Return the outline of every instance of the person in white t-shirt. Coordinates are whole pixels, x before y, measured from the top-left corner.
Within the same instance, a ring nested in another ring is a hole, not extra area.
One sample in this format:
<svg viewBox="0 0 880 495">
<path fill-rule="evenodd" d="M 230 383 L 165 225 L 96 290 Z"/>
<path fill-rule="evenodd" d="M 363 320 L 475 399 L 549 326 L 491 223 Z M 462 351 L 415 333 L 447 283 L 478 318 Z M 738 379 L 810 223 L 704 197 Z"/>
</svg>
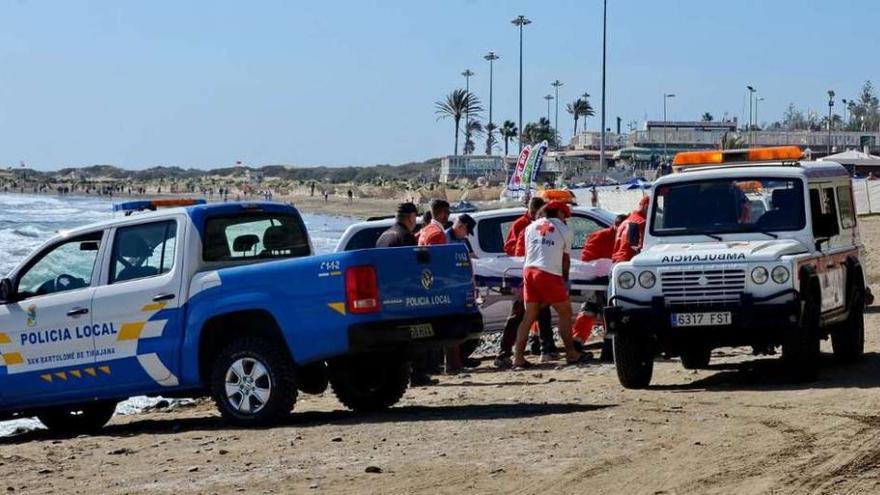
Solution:
<svg viewBox="0 0 880 495">
<path fill-rule="evenodd" d="M 559 332 L 565 346 L 566 359 L 569 364 L 576 364 L 589 359 L 588 355 L 575 350 L 571 333 L 572 312 L 567 283 L 569 276 L 570 260 L 573 238 L 573 232 L 564 221 L 571 216 L 571 210 L 564 202 L 552 201 L 543 207 L 539 214 L 539 218 L 528 226 L 525 231 L 525 247 L 526 251 L 523 275 L 523 295 L 525 306 L 525 315 L 518 329 L 513 363 L 515 368 L 526 368 L 531 366 L 524 356 L 529 330 L 543 307 L 550 306 L 557 312 L 559 323 Z"/>
</svg>

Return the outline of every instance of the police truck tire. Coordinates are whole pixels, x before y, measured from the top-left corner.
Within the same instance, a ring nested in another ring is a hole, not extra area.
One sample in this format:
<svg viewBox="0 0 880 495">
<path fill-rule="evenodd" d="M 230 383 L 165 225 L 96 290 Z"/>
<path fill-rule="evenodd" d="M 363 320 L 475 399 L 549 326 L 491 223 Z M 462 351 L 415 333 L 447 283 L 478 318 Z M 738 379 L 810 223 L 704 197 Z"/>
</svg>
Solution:
<svg viewBox="0 0 880 495">
<path fill-rule="evenodd" d="M 846 321 L 836 326 L 831 333 L 832 345 L 833 353 L 838 362 L 846 364 L 852 363 L 857 361 L 862 357 L 864 350 L 864 297 L 860 291 L 854 291 L 851 303 L 851 309 Z"/>
<path fill-rule="evenodd" d="M 680 357 L 683 367 L 688 370 L 703 369 L 707 368 L 711 359 L 711 350 L 709 347 L 701 345 L 693 345 L 683 348 L 681 351 Z"/>
<path fill-rule="evenodd" d="M 813 381 L 817 377 L 820 355 L 819 323 L 820 315 L 820 309 L 818 295 L 812 292 L 808 292 L 802 305 L 802 310 L 799 325 L 789 325 L 784 332 L 782 350 L 782 359 L 788 374 L 792 381 L 799 382 Z"/>
<path fill-rule="evenodd" d="M 297 396 L 294 365 L 288 355 L 275 344 L 263 338 L 242 338 L 231 343 L 218 354 L 214 361 L 211 376 L 211 391 L 212 397 L 224 420 L 233 425 L 246 427 L 271 425 L 288 416 L 293 409 Z"/>
<path fill-rule="evenodd" d="M 357 412 L 372 412 L 384 410 L 397 403 L 402 397 L 409 383 L 410 375 L 410 362 L 395 356 L 380 355 L 366 355 L 341 358 L 329 363 L 329 378 L 331 387 L 338 400 L 348 408 Z"/>
<path fill-rule="evenodd" d="M 53 433 L 60 434 L 74 434 L 95 433 L 99 431 L 108 423 L 116 410 L 117 401 L 102 401 L 76 406 L 63 406 L 44 410 L 37 414 L 37 418 Z"/>
<path fill-rule="evenodd" d="M 632 332 L 618 332 L 613 335 L 613 347 L 614 361 L 618 378 L 622 386 L 629 389 L 640 389 L 648 387 L 652 378 L 653 368 L 653 350 L 650 340 Z"/>
</svg>

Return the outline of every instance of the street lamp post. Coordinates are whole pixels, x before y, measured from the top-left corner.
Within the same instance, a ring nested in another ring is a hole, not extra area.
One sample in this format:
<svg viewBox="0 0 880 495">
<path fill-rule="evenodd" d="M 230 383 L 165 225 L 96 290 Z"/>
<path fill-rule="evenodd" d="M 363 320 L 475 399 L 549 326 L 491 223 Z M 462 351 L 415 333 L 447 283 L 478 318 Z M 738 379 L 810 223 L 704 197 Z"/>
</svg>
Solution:
<svg viewBox="0 0 880 495">
<path fill-rule="evenodd" d="M 664 143 L 663 141 L 664 149 L 664 160 L 668 160 L 667 137 L 667 100 L 676 96 L 675 94 L 670 94 L 664 93 L 663 96 L 663 133 Z"/>
<path fill-rule="evenodd" d="M 841 101 L 843 105 L 843 127 L 844 131 L 847 131 L 848 119 L 847 121 L 848 101 L 847 99 L 842 99 Z"/>
<path fill-rule="evenodd" d="M 486 55 L 484 57 L 485 60 L 489 61 L 490 67 L 489 96 L 489 118 L 488 131 L 491 137 L 493 130 L 492 110 L 493 106 L 493 62 L 501 57 L 491 51 Z M 489 149 L 489 153 L 491 156 L 492 152 L 491 146 Z"/>
<path fill-rule="evenodd" d="M 748 128 L 748 133 L 749 141 L 748 146 L 751 147 L 752 143 L 752 123 L 753 115 L 752 110 L 754 93 L 757 92 L 755 88 L 749 85 L 747 88 L 749 92 L 749 120 L 747 130 Z"/>
<path fill-rule="evenodd" d="M 554 101 L 554 96 L 550 94 L 548 94 L 543 97 L 547 102 L 547 120 L 549 126 L 550 120 L 550 103 L 553 99 Z"/>
<path fill-rule="evenodd" d="M 559 87 L 563 85 L 562 81 L 556 80 L 551 84 L 555 89 L 555 111 L 554 134 L 554 138 L 556 142 L 556 150 L 559 151 L 559 141 L 558 118 L 559 96 Z"/>
<path fill-rule="evenodd" d="M 829 110 L 828 117 L 828 136 L 827 151 L 827 155 L 831 154 L 832 127 L 832 112 L 834 104 L 834 99 L 835 93 L 832 89 L 827 92 L 829 98 L 828 103 Z"/>
<path fill-rule="evenodd" d="M 754 113 L 755 129 L 756 131 L 759 130 L 758 121 L 758 103 L 765 100 L 765 98 L 763 97 L 757 97 L 755 100 L 755 109 Z"/>
<path fill-rule="evenodd" d="M 601 98 L 601 112 L 600 151 L 600 171 L 605 171 L 605 120 L 606 110 L 605 106 L 606 92 L 606 69 L 607 41 L 607 0 L 603 0 L 603 29 L 602 62 Z"/>
<path fill-rule="evenodd" d="M 523 27 L 533 22 L 522 15 L 520 15 L 510 22 L 519 28 L 519 117 L 518 121 L 519 129 L 519 137 L 518 141 L 519 145 L 519 151 L 521 152 L 523 147 L 522 140 L 523 135 L 522 118 L 522 107 L 523 85 L 522 81 L 523 73 Z"/>
</svg>

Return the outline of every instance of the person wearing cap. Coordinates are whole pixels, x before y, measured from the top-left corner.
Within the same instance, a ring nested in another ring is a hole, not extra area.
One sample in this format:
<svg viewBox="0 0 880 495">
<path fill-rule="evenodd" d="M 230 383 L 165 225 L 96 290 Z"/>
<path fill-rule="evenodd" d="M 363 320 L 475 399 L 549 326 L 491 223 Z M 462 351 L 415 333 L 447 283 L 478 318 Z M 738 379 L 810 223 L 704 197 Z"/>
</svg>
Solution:
<svg viewBox="0 0 880 495">
<path fill-rule="evenodd" d="M 413 246 L 417 244 L 413 231 L 417 224 L 418 209 L 413 203 L 407 202 L 398 205 L 396 216 L 396 223 L 380 235 L 376 243 L 376 247 L 390 247 Z"/>
<path fill-rule="evenodd" d="M 571 331 L 572 310 L 567 286 L 569 274 L 573 234 L 564 221 L 572 215 L 568 205 L 560 201 L 552 201 L 542 208 L 539 219 L 528 226 L 525 233 L 526 253 L 523 274 L 523 297 L 525 305 L 524 317 L 518 329 L 513 361 L 514 369 L 523 369 L 532 365 L 524 357 L 530 328 L 537 319 L 542 307 L 550 306 L 557 312 L 560 335 L 564 343 L 567 363 L 576 364 L 589 360 L 589 355 L 578 351 L 574 346 Z"/>
<path fill-rule="evenodd" d="M 436 199 L 431 201 L 430 207 L 432 216 L 432 221 L 428 224 L 423 226 L 418 237 L 418 245 L 421 246 L 447 244 L 447 238 L 445 232 L 445 225 L 449 218 L 449 210 L 450 206 L 447 201 L 440 199 Z"/>
<path fill-rule="evenodd" d="M 471 256 L 473 256 L 474 252 L 467 237 L 474 233 L 476 222 L 470 215 L 465 213 L 458 216 L 452 226 L 445 230 L 447 241 L 450 243 L 458 242 L 466 245 Z"/>
<path fill-rule="evenodd" d="M 611 258 L 613 262 L 629 261 L 639 252 L 644 241 L 644 237 L 646 222 L 646 217 L 650 201 L 649 196 L 643 196 L 640 201 L 638 206 L 620 225 L 617 230 L 612 257 Z"/>
</svg>

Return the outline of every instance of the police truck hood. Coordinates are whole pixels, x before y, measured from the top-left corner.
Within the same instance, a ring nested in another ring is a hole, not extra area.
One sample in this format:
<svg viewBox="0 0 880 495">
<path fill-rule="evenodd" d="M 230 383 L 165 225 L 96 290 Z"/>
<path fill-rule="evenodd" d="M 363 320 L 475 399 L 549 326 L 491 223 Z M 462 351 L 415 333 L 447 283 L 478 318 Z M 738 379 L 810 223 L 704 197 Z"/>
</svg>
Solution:
<svg viewBox="0 0 880 495">
<path fill-rule="evenodd" d="M 696 243 L 674 243 L 653 245 L 632 259 L 634 266 L 659 266 L 681 264 L 693 264 L 751 262 L 769 262 L 778 260 L 783 256 L 806 252 L 805 246 L 797 240 L 791 239 L 770 239 L 757 241 L 704 242 Z"/>
</svg>

